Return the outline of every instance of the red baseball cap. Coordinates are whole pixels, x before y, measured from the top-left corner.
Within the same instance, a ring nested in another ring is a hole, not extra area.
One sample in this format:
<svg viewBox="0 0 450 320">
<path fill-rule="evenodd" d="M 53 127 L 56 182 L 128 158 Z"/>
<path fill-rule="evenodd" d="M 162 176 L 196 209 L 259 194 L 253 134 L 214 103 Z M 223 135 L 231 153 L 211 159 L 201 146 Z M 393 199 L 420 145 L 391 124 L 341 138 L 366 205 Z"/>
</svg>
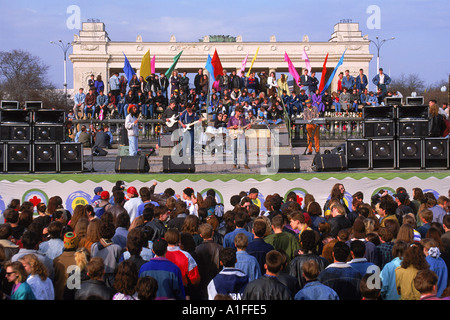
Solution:
<svg viewBox="0 0 450 320">
<path fill-rule="evenodd" d="M 102 191 L 100 195 L 100 197 L 102 200 L 106 200 L 110 198 L 110 195 L 108 191 Z"/>
<path fill-rule="evenodd" d="M 131 186 L 132 187 L 127 188 L 127 193 L 135 195 L 138 195 L 137 189 L 135 187 Z"/>
</svg>

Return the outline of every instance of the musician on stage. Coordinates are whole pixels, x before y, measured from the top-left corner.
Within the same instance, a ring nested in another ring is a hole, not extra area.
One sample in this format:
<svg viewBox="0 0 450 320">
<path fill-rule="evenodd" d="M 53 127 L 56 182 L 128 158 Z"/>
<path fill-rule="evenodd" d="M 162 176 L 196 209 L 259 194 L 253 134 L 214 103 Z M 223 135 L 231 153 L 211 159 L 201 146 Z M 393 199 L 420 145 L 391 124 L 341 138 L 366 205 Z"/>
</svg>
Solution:
<svg viewBox="0 0 450 320">
<path fill-rule="evenodd" d="M 314 136 L 315 149 L 316 153 L 320 153 L 320 143 L 319 139 L 320 129 L 318 125 L 313 123 L 307 123 L 306 126 L 307 135 L 308 151 L 308 155 L 312 155 L 312 139 Z M 303 112 L 304 116 L 304 120 L 310 121 L 314 119 L 319 117 L 319 112 L 317 107 L 312 105 L 311 99 L 305 100 L 306 106 Z"/>
<path fill-rule="evenodd" d="M 234 163 L 233 168 L 238 168 L 238 149 L 244 150 L 244 168 L 249 169 L 248 164 L 248 154 L 246 141 L 244 131 L 244 129 L 248 129 L 252 124 L 248 124 L 244 117 L 244 110 L 242 106 L 237 106 L 234 111 L 234 115 L 228 120 L 227 129 L 232 135 L 233 130 L 237 130 L 242 129 L 242 133 L 238 132 L 232 136 L 233 142 L 233 159 Z"/>
<path fill-rule="evenodd" d="M 179 113 L 177 109 L 176 104 L 175 102 L 171 102 L 164 112 L 162 118 L 163 119 L 165 119 L 166 123 L 167 124 L 170 120 L 172 117 L 176 117 Z M 177 129 L 178 129 L 178 121 L 175 121 L 172 126 L 166 126 L 165 131 L 171 133 Z"/>
<path fill-rule="evenodd" d="M 183 156 L 187 156 L 187 149 L 190 148 L 191 152 L 190 151 L 191 157 L 194 156 L 194 122 L 206 120 L 207 119 L 200 119 L 197 113 L 195 112 L 192 104 L 188 103 L 184 111 L 183 111 L 178 119 L 179 126 L 186 130 L 183 135 L 182 148 L 183 152 Z"/>
</svg>

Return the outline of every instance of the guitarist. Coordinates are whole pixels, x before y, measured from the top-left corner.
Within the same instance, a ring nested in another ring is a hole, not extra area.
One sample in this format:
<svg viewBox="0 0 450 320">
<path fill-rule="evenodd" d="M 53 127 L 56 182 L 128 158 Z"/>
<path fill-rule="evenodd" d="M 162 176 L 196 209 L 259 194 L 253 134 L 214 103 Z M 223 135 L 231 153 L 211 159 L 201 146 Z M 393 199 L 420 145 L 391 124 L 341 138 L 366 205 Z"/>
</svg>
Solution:
<svg viewBox="0 0 450 320">
<path fill-rule="evenodd" d="M 227 130 L 236 130 L 240 129 L 249 128 L 252 124 L 248 124 L 243 115 L 244 114 L 244 110 L 242 106 L 237 106 L 234 111 L 234 115 L 229 119 L 227 126 Z M 238 168 L 238 139 L 240 144 L 242 143 L 244 147 L 243 146 L 244 152 L 244 168 L 249 169 L 248 164 L 248 157 L 247 146 L 246 142 L 245 135 L 241 134 L 236 134 L 238 135 L 233 136 L 233 157 L 234 163 L 233 168 Z"/>
<path fill-rule="evenodd" d="M 190 125 L 195 122 L 200 121 L 199 115 L 193 110 L 193 104 L 187 103 L 185 110 L 181 114 L 178 121 L 179 125 L 184 129 L 187 129 L 183 136 L 182 146 L 183 152 L 183 156 L 186 156 L 188 147 L 189 147 L 191 151 L 191 157 L 194 156 L 194 125 Z M 190 141 L 190 148 L 187 142 Z"/>
<path fill-rule="evenodd" d="M 169 108 L 166 108 L 163 114 L 163 120 L 164 118 L 166 122 L 169 122 L 170 118 L 179 114 L 175 102 L 171 102 L 168 107 Z M 178 129 L 179 125 L 178 121 L 176 121 L 171 127 L 167 126 L 166 127 L 166 131 L 170 133 Z"/>
</svg>

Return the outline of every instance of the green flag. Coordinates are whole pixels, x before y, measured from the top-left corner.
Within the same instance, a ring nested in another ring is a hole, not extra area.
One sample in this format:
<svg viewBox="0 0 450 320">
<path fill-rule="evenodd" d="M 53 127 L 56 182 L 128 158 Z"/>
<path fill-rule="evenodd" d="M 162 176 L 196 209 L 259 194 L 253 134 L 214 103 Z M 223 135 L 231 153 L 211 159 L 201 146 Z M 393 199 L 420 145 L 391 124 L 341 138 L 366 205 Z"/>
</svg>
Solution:
<svg viewBox="0 0 450 320">
<path fill-rule="evenodd" d="M 173 58 L 174 62 L 171 67 L 167 70 L 165 74 L 168 79 L 175 68 L 178 61 L 181 56 L 181 55 L 183 51 L 181 51 L 178 55 Z"/>
</svg>

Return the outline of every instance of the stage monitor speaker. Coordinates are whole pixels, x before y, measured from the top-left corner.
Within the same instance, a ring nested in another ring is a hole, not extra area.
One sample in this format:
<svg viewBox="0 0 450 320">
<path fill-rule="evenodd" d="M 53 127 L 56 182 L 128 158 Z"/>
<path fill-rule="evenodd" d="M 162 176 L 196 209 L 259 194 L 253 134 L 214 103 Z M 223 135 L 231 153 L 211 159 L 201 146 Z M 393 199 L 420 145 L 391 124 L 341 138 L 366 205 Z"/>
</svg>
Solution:
<svg viewBox="0 0 450 320">
<path fill-rule="evenodd" d="M 57 144 L 53 143 L 37 142 L 33 144 L 34 153 L 33 151 L 33 172 L 58 172 L 59 159 L 58 158 L 58 148 Z"/>
<path fill-rule="evenodd" d="M 170 155 L 167 155 L 163 156 L 163 172 L 166 173 L 195 173 L 196 167 L 195 169 L 195 164 L 193 161 L 193 157 L 191 163 L 186 163 L 176 164 L 172 161 L 172 157 Z"/>
<path fill-rule="evenodd" d="M 424 98 L 423 96 L 420 96 L 416 97 L 406 97 L 406 105 L 410 106 L 415 105 L 424 105 Z"/>
<path fill-rule="evenodd" d="M 39 124 L 35 124 L 33 127 L 33 136 L 35 141 L 48 142 L 61 142 L 65 141 L 65 130 L 64 125 L 60 125 L 56 124 L 55 125 L 47 124 L 48 125 L 43 124 L 37 125 Z"/>
<path fill-rule="evenodd" d="M 0 110 L 0 123 L 3 124 L 12 124 L 23 123 L 30 124 L 31 122 L 31 115 L 29 111 L 28 110 L 18 109 L 4 109 Z"/>
<path fill-rule="evenodd" d="M 32 170 L 32 152 L 31 145 L 27 142 L 12 142 L 7 144 L 6 167 L 6 172 L 13 172 L 30 173 Z"/>
<path fill-rule="evenodd" d="M 397 125 L 397 134 L 399 138 L 402 137 L 424 137 L 428 136 L 429 126 L 429 121 L 427 120 L 422 120 L 418 119 L 416 120 L 410 119 L 412 120 L 398 120 Z"/>
<path fill-rule="evenodd" d="M 5 164 L 6 154 L 6 150 L 5 146 L 6 144 L 2 142 L 0 142 L 0 172 L 4 172 L 6 171 Z"/>
<path fill-rule="evenodd" d="M 397 118 L 400 119 L 428 119 L 429 107 L 426 105 L 407 105 L 405 106 L 401 106 L 396 108 L 397 114 Z"/>
<path fill-rule="evenodd" d="M 12 101 L 2 100 L 0 103 L 1 110 L 2 109 L 19 109 L 19 102 L 17 101 Z"/>
<path fill-rule="evenodd" d="M 364 106 L 363 109 L 363 120 L 374 120 L 385 119 L 389 119 L 393 120 L 395 118 L 394 107 L 392 106 Z"/>
<path fill-rule="evenodd" d="M 401 169 L 406 168 L 410 168 L 419 169 L 423 168 L 423 139 L 419 138 L 399 138 L 397 141 L 397 167 Z"/>
<path fill-rule="evenodd" d="M 402 104 L 402 97 L 386 97 L 385 100 L 385 105 L 388 106 L 401 106 Z"/>
<path fill-rule="evenodd" d="M 396 168 L 396 149 L 395 140 L 392 138 L 385 138 L 381 139 L 373 139 L 371 143 L 372 143 L 371 156 L 371 169 L 392 169 Z"/>
<path fill-rule="evenodd" d="M 41 123 L 50 124 L 59 124 L 63 125 L 65 122 L 65 111 L 63 110 L 40 109 L 39 109 L 33 112 L 34 116 L 34 123 L 41 124 Z"/>
<path fill-rule="evenodd" d="M 38 110 L 43 108 L 43 104 L 42 101 L 26 101 L 25 104 L 25 109 L 30 110 Z"/>
<path fill-rule="evenodd" d="M 449 157 L 449 139 L 447 138 L 433 137 L 429 137 L 424 139 L 424 145 L 425 161 L 424 165 L 425 169 L 432 168 L 441 168 L 446 169 L 450 168 Z"/>
<path fill-rule="evenodd" d="M 146 156 L 117 156 L 115 163 L 115 173 L 148 173 L 150 169 L 150 165 Z"/>
<path fill-rule="evenodd" d="M 341 171 L 346 170 L 348 166 L 346 156 L 343 154 L 333 154 L 316 154 L 313 161 L 312 166 L 313 171 Z"/>
<path fill-rule="evenodd" d="M 58 151 L 59 153 L 59 172 L 83 172 L 83 148 L 81 143 L 66 142 L 62 142 L 57 144 L 59 147 Z"/>
<path fill-rule="evenodd" d="M 348 168 L 363 168 L 370 169 L 370 141 L 367 139 L 348 139 L 346 142 L 346 150 L 347 164 Z"/>
<path fill-rule="evenodd" d="M 372 138 L 391 137 L 395 137 L 395 126 L 393 120 L 366 120 L 363 124 L 363 138 Z"/>
<path fill-rule="evenodd" d="M 271 158 L 269 157 L 267 162 L 266 167 L 270 168 L 277 169 L 277 172 L 300 172 L 300 160 L 299 155 L 290 154 L 286 154 L 284 155 L 278 155 L 275 164 L 272 164 Z M 274 167 L 274 166 L 278 165 L 278 168 Z"/>
<path fill-rule="evenodd" d="M 159 147 L 173 147 L 174 145 L 174 141 L 171 140 L 172 133 L 161 133 L 159 137 Z"/>
<path fill-rule="evenodd" d="M 23 123 L 17 123 L 15 124 L 9 123 L 7 124 L 0 124 L 0 139 L 3 141 L 9 141 L 13 142 L 18 141 L 28 141 L 32 140 L 32 134 L 31 127 L 29 124 Z"/>
</svg>

